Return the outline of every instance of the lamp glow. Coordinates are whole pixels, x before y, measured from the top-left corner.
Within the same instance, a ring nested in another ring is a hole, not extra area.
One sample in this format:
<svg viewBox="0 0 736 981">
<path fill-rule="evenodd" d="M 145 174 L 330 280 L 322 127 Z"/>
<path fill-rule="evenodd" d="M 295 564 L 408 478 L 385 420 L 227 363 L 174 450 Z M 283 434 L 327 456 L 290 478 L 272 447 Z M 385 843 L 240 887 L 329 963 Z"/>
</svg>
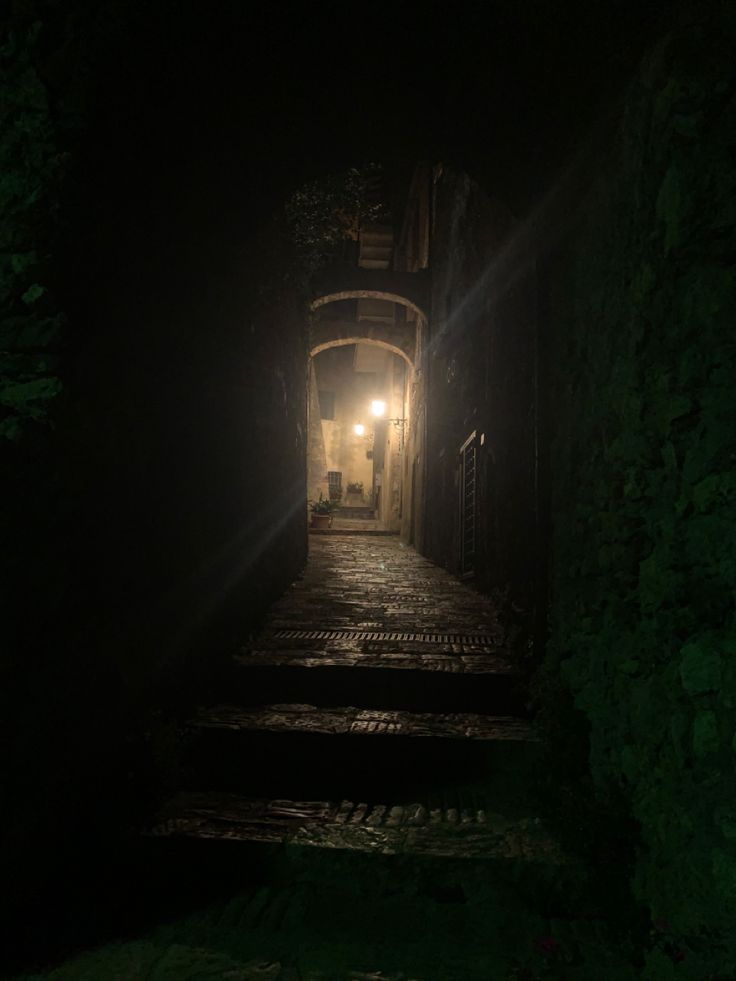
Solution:
<svg viewBox="0 0 736 981">
<path fill-rule="evenodd" d="M 386 402 L 382 400 L 373 400 L 371 403 L 371 408 L 372 414 L 376 417 L 383 417 L 386 412 Z"/>
<path fill-rule="evenodd" d="M 365 426 L 357 422 L 353 427 L 355 435 L 359 436 L 363 436 L 365 433 Z"/>
</svg>

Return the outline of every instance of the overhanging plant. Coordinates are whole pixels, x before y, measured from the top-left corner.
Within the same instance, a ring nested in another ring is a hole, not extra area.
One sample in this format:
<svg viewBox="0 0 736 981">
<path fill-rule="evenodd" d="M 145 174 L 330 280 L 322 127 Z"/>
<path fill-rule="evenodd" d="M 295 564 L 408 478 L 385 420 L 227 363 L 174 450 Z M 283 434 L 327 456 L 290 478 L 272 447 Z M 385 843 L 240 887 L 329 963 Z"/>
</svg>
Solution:
<svg viewBox="0 0 736 981">
<path fill-rule="evenodd" d="M 285 215 L 291 239 L 307 275 L 313 273 L 335 256 L 340 244 L 346 239 L 357 239 L 361 225 L 382 219 L 386 206 L 371 201 L 371 185 L 381 174 L 381 166 L 372 162 L 341 172 L 331 174 L 303 185 L 292 194 L 285 205 Z"/>
</svg>

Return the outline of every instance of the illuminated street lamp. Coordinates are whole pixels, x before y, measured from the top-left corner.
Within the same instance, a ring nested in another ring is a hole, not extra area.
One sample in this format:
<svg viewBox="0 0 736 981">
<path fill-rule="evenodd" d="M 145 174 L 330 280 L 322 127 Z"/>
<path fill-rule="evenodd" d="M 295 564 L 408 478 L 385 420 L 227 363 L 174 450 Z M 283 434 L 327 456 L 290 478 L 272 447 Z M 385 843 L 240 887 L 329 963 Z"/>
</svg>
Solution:
<svg viewBox="0 0 736 981">
<path fill-rule="evenodd" d="M 385 400 L 375 399 L 371 403 L 371 411 L 374 417 L 382 419 L 388 423 L 390 423 L 398 430 L 400 438 L 399 446 L 403 450 L 404 432 L 406 422 L 406 418 L 385 418 L 385 414 L 387 409 L 387 404 Z"/>
<path fill-rule="evenodd" d="M 360 437 L 365 435 L 365 426 L 360 423 L 356 423 L 353 428 L 355 435 Z"/>
</svg>

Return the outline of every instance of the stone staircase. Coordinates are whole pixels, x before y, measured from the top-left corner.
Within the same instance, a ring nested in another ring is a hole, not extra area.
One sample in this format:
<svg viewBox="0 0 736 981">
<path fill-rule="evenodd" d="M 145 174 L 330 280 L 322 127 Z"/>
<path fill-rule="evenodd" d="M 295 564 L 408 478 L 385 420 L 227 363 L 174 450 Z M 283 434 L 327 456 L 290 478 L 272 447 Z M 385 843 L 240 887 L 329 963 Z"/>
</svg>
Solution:
<svg viewBox="0 0 736 981">
<path fill-rule="evenodd" d="M 371 224 L 361 229 L 359 239 L 359 251 L 358 264 L 361 268 L 386 270 L 392 267 L 394 242 L 393 230 L 391 225 Z"/>
<path fill-rule="evenodd" d="M 335 585 L 318 592 L 319 566 L 290 600 L 289 594 L 276 606 L 264 631 L 236 656 L 219 689 L 223 699 L 201 709 L 189 724 L 181 791 L 163 808 L 150 832 L 150 836 L 264 843 L 393 854 L 562 864 L 565 857 L 536 815 L 529 795 L 530 777 L 541 747 L 525 714 L 523 682 L 497 629 L 486 616 L 474 631 L 466 627 L 473 603 L 485 601 L 461 585 L 463 604 L 456 603 L 457 631 L 437 630 L 436 619 L 425 619 L 431 630 L 417 633 L 400 609 L 385 605 L 384 629 L 368 629 L 343 615 L 352 595 L 350 579 L 343 587 L 343 609 L 329 596 Z M 444 589 L 461 586 L 438 569 Z M 342 572 L 350 575 L 355 568 L 346 549 Z M 374 547 L 401 553 L 399 542 Z M 322 550 L 343 548 L 320 539 Z"/>
<path fill-rule="evenodd" d="M 547 976 L 542 940 L 560 929 L 598 935 L 599 913 L 590 898 L 586 869 L 551 830 L 537 789 L 549 760 L 526 710 L 525 680 L 494 604 L 393 538 L 347 535 L 310 539 L 310 560 L 304 575 L 273 607 L 264 629 L 241 648 L 188 724 L 178 792 L 162 807 L 143 839 L 148 865 L 176 883 L 171 889 L 199 904 L 208 889 L 230 890 L 225 904 L 186 920 L 187 944 L 199 919 L 204 945 L 230 937 L 240 956 L 246 942 L 277 979 L 461 981 Z"/>
<path fill-rule="evenodd" d="M 388 270 L 393 268 L 394 235 L 392 225 L 373 223 L 361 228 L 359 240 L 358 267 L 367 270 Z M 357 305 L 356 318 L 358 323 L 364 322 L 379 323 L 391 325 L 395 322 L 395 304 L 391 301 L 375 298 L 360 298 Z M 380 186 L 376 192 L 380 196 Z"/>
<path fill-rule="evenodd" d="M 523 789 L 515 778 L 535 756 L 538 745 L 529 722 L 521 718 L 470 713 L 424 713 L 287 703 L 253 707 L 228 704 L 203 709 L 191 723 L 192 739 L 187 761 L 188 789 L 169 803 L 152 833 L 157 835 L 249 841 L 397 854 L 504 859 L 534 859 L 561 864 L 562 854 L 538 820 L 526 814 Z M 319 669 L 310 674 L 318 682 Z"/>
<path fill-rule="evenodd" d="M 363 520 L 373 520 L 375 517 L 375 509 L 367 505 L 342 505 L 334 512 L 335 516 L 342 519 Z"/>
</svg>

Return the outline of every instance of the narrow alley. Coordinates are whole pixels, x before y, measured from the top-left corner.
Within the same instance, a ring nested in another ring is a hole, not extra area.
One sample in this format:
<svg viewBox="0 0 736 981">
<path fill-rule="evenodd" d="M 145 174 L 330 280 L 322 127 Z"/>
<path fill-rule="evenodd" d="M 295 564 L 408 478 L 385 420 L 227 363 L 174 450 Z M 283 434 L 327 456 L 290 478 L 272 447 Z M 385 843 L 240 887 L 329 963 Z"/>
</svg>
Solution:
<svg viewBox="0 0 736 981">
<path fill-rule="evenodd" d="M 736 977 L 736 616 L 736 344 L 736 166 L 736 5 L 725 0 L 625 0 L 417 5 L 173 3 L 168 0 L 13 0 L 0 15 L 0 438 L 2 551 L 0 921 L 5 928 L 0 975 L 14 981 L 734 981 Z"/>
</svg>

